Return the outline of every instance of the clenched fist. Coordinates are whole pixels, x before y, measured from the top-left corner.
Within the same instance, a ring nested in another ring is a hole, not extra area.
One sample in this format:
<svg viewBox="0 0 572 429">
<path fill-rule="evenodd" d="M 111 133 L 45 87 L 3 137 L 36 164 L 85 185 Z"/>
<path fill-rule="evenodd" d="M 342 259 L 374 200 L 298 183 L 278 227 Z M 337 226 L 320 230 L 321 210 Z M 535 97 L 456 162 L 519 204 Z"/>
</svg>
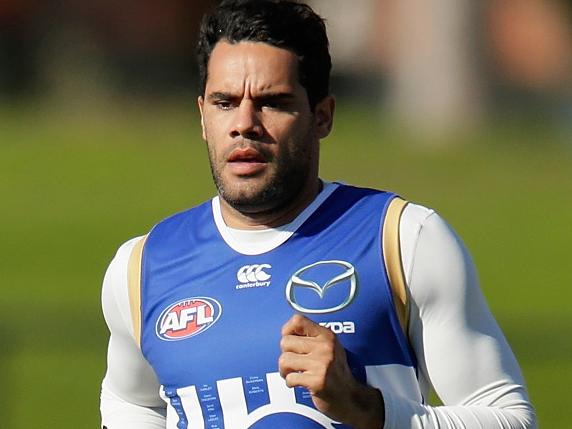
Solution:
<svg viewBox="0 0 572 429">
<path fill-rule="evenodd" d="M 362 384 L 355 379 L 348 366 L 345 351 L 332 331 L 315 323 L 302 315 L 296 314 L 282 327 L 282 337 L 280 345 L 282 353 L 279 359 L 279 371 L 289 387 L 300 386 L 307 388 L 317 409 L 332 419 L 349 425 L 357 429 L 382 429 L 384 421 L 384 407 L 382 395 L 378 390 Z"/>
</svg>

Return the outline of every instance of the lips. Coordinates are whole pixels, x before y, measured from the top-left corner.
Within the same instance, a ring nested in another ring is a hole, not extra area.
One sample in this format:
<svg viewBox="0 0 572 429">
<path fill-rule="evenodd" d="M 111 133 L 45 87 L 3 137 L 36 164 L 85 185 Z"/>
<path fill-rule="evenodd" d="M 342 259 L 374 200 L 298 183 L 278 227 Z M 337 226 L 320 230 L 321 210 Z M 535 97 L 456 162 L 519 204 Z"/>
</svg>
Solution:
<svg viewBox="0 0 572 429">
<path fill-rule="evenodd" d="M 252 148 L 239 148 L 232 151 L 228 159 L 228 162 L 233 163 L 238 163 L 242 162 L 249 163 L 265 163 L 266 161 L 265 157 L 261 153 L 256 150 Z"/>
<path fill-rule="evenodd" d="M 233 150 L 227 160 L 229 166 L 231 170 L 231 172 L 239 176 L 250 176 L 261 172 L 266 167 L 267 161 L 264 155 L 255 149 L 250 147 L 246 148 L 238 148 Z"/>
</svg>

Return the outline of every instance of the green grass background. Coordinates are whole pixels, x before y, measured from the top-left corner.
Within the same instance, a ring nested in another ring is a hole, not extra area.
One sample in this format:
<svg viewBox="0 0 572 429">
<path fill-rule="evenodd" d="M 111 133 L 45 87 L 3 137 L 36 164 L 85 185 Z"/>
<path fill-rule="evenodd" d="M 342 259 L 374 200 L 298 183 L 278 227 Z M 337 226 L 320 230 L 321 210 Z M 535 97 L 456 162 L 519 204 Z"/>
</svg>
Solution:
<svg viewBox="0 0 572 429">
<path fill-rule="evenodd" d="M 167 215 L 198 203 L 214 194 L 205 149 L 199 133 L 197 116 L 192 106 L 125 106 L 67 111 L 48 107 L 0 110 L 1 233 L 0 262 L 0 427 L 10 429 L 99 427 L 99 384 L 105 370 L 107 331 L 100 312 L 100 286 L 103 273 L 116 248 L 128 238 L 145 233 L 154 223 Z M 419 146 L 383 121 L 376 109 L 341 106 L 334 133 L 322 145 L 322 176 L 328 179 L 394 190 L 407 198 L 437 209 L 463 237 L 477 264 L 485 295 L 521 363 L 542 428 L 572 428 L 568 410 L 569 389 L 572 384 L 572 276 L 571 272 L 572 214 L 572 143 L 554 129 L 532 123 L 497 126 L 473 133 L 449 145 Z"/>
</svg>

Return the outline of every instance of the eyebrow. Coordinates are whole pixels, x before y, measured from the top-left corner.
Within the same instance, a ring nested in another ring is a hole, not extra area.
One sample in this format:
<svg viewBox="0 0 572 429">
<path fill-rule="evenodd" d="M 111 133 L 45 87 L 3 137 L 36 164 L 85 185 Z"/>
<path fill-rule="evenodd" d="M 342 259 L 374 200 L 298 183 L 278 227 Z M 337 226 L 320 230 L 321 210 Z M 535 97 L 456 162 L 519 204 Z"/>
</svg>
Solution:
<svg viewBox="0 0 572 429">
<path fill-rule="evenodd" d="M 253 97 L 255 101 L 260 101 L 283 100 L 290 100 L 295 98 L 293 93 L 285 92 L 271 92 L 269 93 L 265 93 L 255 97 Z M 208 101 L 231 100 L 241 98 L 241 97 L 228 92 L 213 92 L 207 96 Z"/>
<path fill-rule="evenodd" d="M 207 100 L 212 101 L 222 100 L 226 100 L 235 98 L 237 97 L 232 96 L 232 94 L 225 92 L 213 92 L 207 96 Z"/>
</svg>

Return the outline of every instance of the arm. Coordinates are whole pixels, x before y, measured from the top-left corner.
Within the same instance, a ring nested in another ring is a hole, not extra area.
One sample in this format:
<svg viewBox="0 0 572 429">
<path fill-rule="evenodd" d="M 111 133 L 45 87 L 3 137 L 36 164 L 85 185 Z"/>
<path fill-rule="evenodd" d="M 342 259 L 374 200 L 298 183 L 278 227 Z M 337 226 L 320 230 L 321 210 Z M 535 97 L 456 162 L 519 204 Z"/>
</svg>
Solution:
<svg viewBox="0 0 572 429">
<path fill-rule="evenodd" d="M 101 399 L 101 407 L 102 425 L 108 429 L 165 429 L 166 406 L 159 396 L 159 384 L 152 369 L 143 356 L 134 338 L 129 305 L 127 282 L 127 267 L 130 253 L 138 239 L 133 239 L 121 246 L 106 273 L 103 284 L 102 303 L 105 320 L 110 331 L 107 362 L 107 371 L 102 384 Z"/>
<path fill-rule="evenodd" d="M 421 384 L 431 384 L 445 405 L 440 407 L 431 407 L 397 397 L 390 392 L 383 392 L 386 416 L 385 429 L 404 428 L 422 429 L 439 428 L 487 429 L 536 428 L 534 411 L 529 401 L 518 363 L 488 308 L 479 287 L 473 263 L 460 240 L 445 222 L 435 213 L 422 207 L 410 204 L 404 211 L 400 227 L 403 264 L 410 295 L 409 337 L 418 360 Z"/>
</svg>

